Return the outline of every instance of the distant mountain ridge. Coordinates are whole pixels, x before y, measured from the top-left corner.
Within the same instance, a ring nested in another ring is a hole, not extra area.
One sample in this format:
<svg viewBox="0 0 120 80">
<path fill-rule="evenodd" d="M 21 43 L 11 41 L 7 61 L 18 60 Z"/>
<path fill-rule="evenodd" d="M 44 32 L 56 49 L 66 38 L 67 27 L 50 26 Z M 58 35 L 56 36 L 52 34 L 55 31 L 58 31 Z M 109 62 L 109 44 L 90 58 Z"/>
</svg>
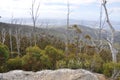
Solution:
<svg viewBox="0 0 120 80">
<path fill-rule="evenodd" d="M 61 26 L 66 25 L 66 21 L 68 20 L 64 19 L 51 19 L 46 18 L 42 19 L 39 19 L 37 20 L 37 24 L 38 26 L 42 24 L 43 25 L 48 25 L 46 24 L 50 25 Z M 83 20 L 77 19 L 79 20 L 75 19 L 70 19 L 70 23 L 71 25 L 75 24 L 79 25 L 83 25 L 94 28 L 98 28 L 99 26 L 99 20 L 95 21 Z M 20 24 L 20 23 L 28 25 L 32 25 L 32 21 L 31 18 L 16 18 L 12 20 L 14 21 L 12 22 L 16 22 L 16 24 Z M 111 21 L 114 27 L 117 31 L 120 31 L 120 22 L 116 21 Z M 1 17 L 0 22 L 4 22 L 11 23 L 11 19 L 6 18 L 2 18 Z M 104 28 L 109 29 L 108 25 L 106 24 L 105 23 Z"/>
<path fill-rule="evenodd" d="M 46 28 L 41 28 L 37 27 L 36 32 L 42 34 L 40 35 L 47 34 L 53 35 L 59 38 L 64 40 L 65 38 L 66 30 L 66 26 L 60 26 L 52 27 L 52 25 L 51 25 L 50 29 L 48 25 Z M 0 32 L 4 27 L 5 29 L 8 33 L 9 28 L 10 30 L 11 28 L 12 32 L 15 32 L 16 29 L 20 28 L 22 32 L 23 35 L 27 34 L 26 35 L 32 32 L 33 28 L 33 26 L 23 25 L 14 24 L 2 23 L 0 21 Z M 99 39 L 99 29 L 95 28 L 91 28 L 86 26 L 80 25 L 77 26 L 81 29 L 83 35 L 89 34 L 93 39 Z M 119 42 L 120 44 L 120 32 L 118 31 L 116 31 L 115 38 L 115 42 Z M 107 33 L 103 31 L 102 32 L 102 38 L 106 38 L 106 37 L 108 33 Z M 74 30 L 71 30 L 69 31 L 70 37 L 74 37 L 74 35 L 72 35 L 74 32 Z"/>
</svg>

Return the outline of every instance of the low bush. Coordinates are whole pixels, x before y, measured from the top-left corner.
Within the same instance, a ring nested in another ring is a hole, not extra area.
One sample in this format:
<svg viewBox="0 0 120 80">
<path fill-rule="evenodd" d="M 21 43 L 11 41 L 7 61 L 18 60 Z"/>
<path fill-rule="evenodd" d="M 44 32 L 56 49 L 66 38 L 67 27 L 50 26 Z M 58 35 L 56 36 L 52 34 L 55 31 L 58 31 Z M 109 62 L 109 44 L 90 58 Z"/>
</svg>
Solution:
<svg viewBox="0 0 120 80">
<path fill-rule="evenodd" d="M 20 57 L 15 57 L 17 58 L 9 59 L 6 63 L 7 67 L 9 70 L 22 69 L 22 61 Z"/>
</svg>

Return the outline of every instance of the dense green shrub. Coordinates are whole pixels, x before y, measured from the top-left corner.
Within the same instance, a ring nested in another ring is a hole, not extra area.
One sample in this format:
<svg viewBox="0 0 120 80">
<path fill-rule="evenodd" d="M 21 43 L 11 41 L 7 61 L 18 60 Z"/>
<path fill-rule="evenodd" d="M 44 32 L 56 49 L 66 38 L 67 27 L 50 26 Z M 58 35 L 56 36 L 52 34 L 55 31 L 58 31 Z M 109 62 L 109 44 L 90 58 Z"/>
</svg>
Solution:
<svg viewBox="0 0 120 80">
<path fill-rule="evenodd" d="M 92 58 L 91 57 L 92 60 L 90 64 L 91 64 L 91 69 L 92 71 L 102 73 L 103 70 L 102 69 L 104 61 L 102 59 L 99 54 L 94 54 Z"/>
<path fill-rule="evenodd" d="M 7 67 L 9 70 L 22 69 L 22 61 L 20 57 L 15 57 L 17 58 L 10 59 L 6 62 L 7 66 Z"/>
<path fill-rule="evenodd" d="M 51 46 L 47 46 L 45 49 L 45 52 L 44 53 L 49 57 L 51 64 L 52 64 L 51 69 L 55 69 L 56 67 L 56 65 L 57 61 L 62 60 L 64 57 L 63 51 L 55 48 Z"/>
<path fill-rule="evenodd" d="M 0 73 L 3 73 L 8 71 L 8 67 L 6 65 L 2 65 L 1 67 L 0 65 Z"/>
<path fill-rule="evenodd" d="M 70 54 L 66 59 L 58 61 L 57 64 L 57 68 L 70 68 L 75 69 L 82 68 L 86 69 L 90 68 L 90 60 L 91 58 L 89 57 L 92 57 L 86 54 L 81 54 L 81 53 L 77 56 L 74 55 L 76 54 Z"/>
<path fill-rule="evenodd" d="M 57 60 L 56 67 L 57 69 L 62 68 L 68 68 L 67 63 L 65 60 L 59 60 L 58 62 Z"/>
<path fill-rule="evenodd" d="M 9 50 L 7 46 L 3 44 L 0 43 L 0 63 L 2 59 L 2 61 L 6 61 L 9 57 Z"/>
<path fill-rule="evenodd" d="M 5 64 L 9 57 L 9 50 L 7 46 L 1 43 L 0 44 L 0 72 L 4 72 L 8 71 L 8 70 Z"/>
<path fill-rule="evenodd" d="M 32 66 L 30 65 L 32 65 L 32 61 L 30 55 L 27 55 L 27 54 L 23 56 L 22 59 L 22 66 L 23 70 L 32 70 Z"/>
<path fill-rule="evenodd" d="M 27 54 L 32 54 L 30 55 L 34 54 L 33 55 L 38 53 L 39 54 L 40 54 L 42 50 L 37 46 L 32 46 L 34 47 L 31 46 L 27 48 L 26 51 Z"/>
<path fill-rule="evenodd" d="M 120 63 L 107 62 L 109 63 L 104 63 L 103 68 L 103 73 L 107 76 L 109 77 L 112 76 L 112 73 L 115 67 L 116 70 L 120 70 Z"/>
<path fill-rule="evenodd" d="M 99 53 L 101 54 L 99 54 L 102 59 L 104 62 L 108 62 L 112 61 L 112 58 L 111 53 L 109 49 L 104 49 Z"/>
<path fill-rule="evenodd" d="M 50 69 L 52 65 L 48 56 L 44 54 L 40 57 L 41 65 L 41 67 L 39 68 L 44 69 Z"/>
<path fill-rule="evenodd" d="M 72 59 L 68 61 L 62 60 L 58 61 L 56 65 L 57 68 L 64 68 L 77 69 L 82 68 L 82 63 L 78 60 L 77 60 Z"/>
<path fill-rule="evenodd" d="M 82 68 L 82 64 L 81 61 L 77 60 L 72 59 L 74 60 L 69 60 L 68 65 L 67 63 L 68 68 L 75 69 Z"/>
<path fill-rule="evenodd" d="M 113 67 L 113 63 L 111 62 L 107 63 L 106 62 L 103 66 L 104 70 L 103 68 L 103 72 L 106 76 L 110 77 L 112 74 L 112 72 L 114 68 Z"/>
<path fill-rule="evenodd" d="M 79 63 L 80 61 L 82 66 L 80 67 L 84 69 L 89 69 L 90 71 L 91 67 L 92 55 L 89 55 L 85 53 L 81 53 L 77 56 L 79 57 L 75 60 L 79 60 Z"/>
<path fill-rule="evenodd" d="M 44 54 L 44 50 L 41 50 L 39 47 L 35 46 L 33 47 L 28 47 L 26 50 L 27 54 L 22 57 L 22 61 L 23 67 L 24 70 L 28 70 L 37 71 L 42 69 L 46 69 L 50 68 L 51 64 L 50 65 L 50 61 L 47 55 Z"/>
</svg>

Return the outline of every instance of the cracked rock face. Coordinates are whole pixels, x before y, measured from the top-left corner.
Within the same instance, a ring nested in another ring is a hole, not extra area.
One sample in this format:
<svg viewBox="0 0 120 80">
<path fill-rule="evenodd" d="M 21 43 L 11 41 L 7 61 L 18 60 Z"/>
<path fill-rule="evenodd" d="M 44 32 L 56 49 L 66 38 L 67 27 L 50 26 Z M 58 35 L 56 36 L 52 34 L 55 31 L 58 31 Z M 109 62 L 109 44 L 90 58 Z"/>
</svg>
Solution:
<svg viewBox="0 0 120 80">
<path fill-rule="evenodd" d="M 46 70 L 35 72 L 24 71 L 20 70 L 16 70 L 5 73 L 1 73 L 0 76 L 0 80 L 108 80 L 106 79 L 105 79 L 104 75 L 91 73 L 91 72 L 81 69 L 74 70 L 68 69 L 59 69 L 57 70 Z"/>
</svg>

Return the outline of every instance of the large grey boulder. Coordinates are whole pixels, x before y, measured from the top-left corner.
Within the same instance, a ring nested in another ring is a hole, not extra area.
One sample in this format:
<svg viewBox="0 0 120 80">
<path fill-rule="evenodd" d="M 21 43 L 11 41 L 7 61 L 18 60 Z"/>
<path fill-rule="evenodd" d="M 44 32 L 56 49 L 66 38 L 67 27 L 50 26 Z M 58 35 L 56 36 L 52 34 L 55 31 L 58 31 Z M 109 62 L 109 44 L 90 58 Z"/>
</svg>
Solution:
<svg viewBox="0 0 120 80">
<path fill-rule="evenodd" d="M 100 74 L 95 74 L 85 70 L 81 69 L 74 70 L 68 69 L 59 69 L 57 70 L 46 70 L 35 72 L 31 72 L 19 70 L 16 70 L 5 73 L 2 74 L 1 72 L 0 76 L 0 80 L 106 80 L 104 76 Z"/>
</svg>

